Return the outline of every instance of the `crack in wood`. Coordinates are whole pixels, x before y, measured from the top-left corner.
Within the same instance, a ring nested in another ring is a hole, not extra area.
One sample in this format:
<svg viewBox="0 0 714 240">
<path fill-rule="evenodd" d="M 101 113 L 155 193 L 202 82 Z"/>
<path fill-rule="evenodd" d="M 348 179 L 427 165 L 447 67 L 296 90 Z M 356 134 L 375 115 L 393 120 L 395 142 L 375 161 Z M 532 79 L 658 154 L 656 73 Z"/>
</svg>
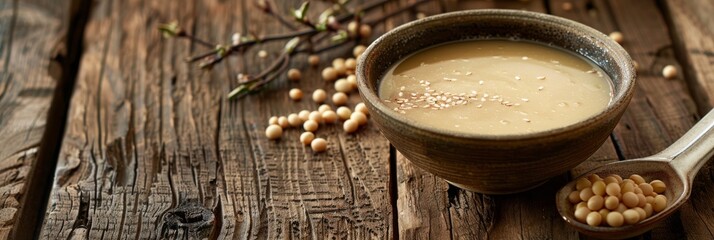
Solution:
<svg viewBox="0 0 714 240">
<path fill-rule="evenodd" d="M 193 234 L 198 236 L 199 232 L 207 228 L 210 228 L 215 222 L 214 214 L 211 210 L 204 207 L 196 201 L 191 200 L 181 201 L 181 204 L 174 208 L 166 212 L 163 216 L 163 224 L 166 228 L 174 230 L 179 229 L 184 229 Z"/>
</svg>

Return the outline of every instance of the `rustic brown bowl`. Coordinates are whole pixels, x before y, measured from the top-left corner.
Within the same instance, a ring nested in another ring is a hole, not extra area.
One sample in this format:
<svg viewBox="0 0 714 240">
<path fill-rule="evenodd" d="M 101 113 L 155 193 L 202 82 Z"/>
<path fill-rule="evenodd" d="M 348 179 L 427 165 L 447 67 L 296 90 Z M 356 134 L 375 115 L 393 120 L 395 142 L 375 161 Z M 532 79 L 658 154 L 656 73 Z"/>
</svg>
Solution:
<svg viewBox="0 0 714 240">
<path fill-rule="evenodd" d="M 371 114 L 373 120 L 387 139 L 415 165 L 438 176 L 463 189 L 482 193 L 505 194 L 524 191 L 537 186 L 550 178 L 563 173 L 584 161 L 601 146 L 615 126 L 627 106 L 632 95 L 635 82 L 635 71 L 630 57 L 621 46 L 596 30 L 573 21 L 549 15 L 525 11 L 507 10 L 471 10 L 436 15 L 402 25 L 383 35 L 370 45 L 359 59 L 357 71 L 358 84 L 361 95 Z M 378 95 L 378 89 L 382 76 L 394 65 L 404 58 L 420 50 L 443 43 L 473 39 L 518 39 L 534 41 L 566 49 L 589 59 L 601 67 L 613 80 L 614 91 L 611 103 L 603 112 L 578 123 L 547 131 L 526 134 L 494 136 L 425 128 L 391 109 L 381 101 Z"/>
</svg>

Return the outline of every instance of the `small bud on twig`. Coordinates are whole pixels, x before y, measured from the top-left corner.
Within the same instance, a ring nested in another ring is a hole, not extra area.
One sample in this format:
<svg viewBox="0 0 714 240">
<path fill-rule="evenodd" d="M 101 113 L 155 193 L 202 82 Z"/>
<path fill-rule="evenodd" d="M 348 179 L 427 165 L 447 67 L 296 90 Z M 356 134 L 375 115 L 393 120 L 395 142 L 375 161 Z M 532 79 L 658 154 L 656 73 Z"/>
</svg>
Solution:
<svg viewBox="0 0 714 240">
<path fill-rule="evenodd" d="M 287 42 L 284 48 L 284 50 L 286 53 L 290 53 L 294 51 L 296 46 L 300 43 L 300 38 L 298 37 L 294 37 L 294 38 Z"/>
<path fill-rule="evenodd" d="M 264 12 L 267 13 L 272 13 L 272 9 L 270 3 L 265 0 L 257 0 L 256 5 L 256 6 Z"/>
<path fill-rule="evenodd" d="M 308 1 L 304 2 L 303 2 L 301 6 L 297 9 L 293 11 L 293 15 L 295 18 L 297 20 L 301 22 L 306 22 L 306 16 L 307 11 L 309 8 L 310 2 Z"/>
<path fill-rule="evenodd" d="M 158 28 L 165 38 L 170 38 L 181 35 L 183 32 L 176 21 L 166 24 L 161 24 Z"/>
</svg>

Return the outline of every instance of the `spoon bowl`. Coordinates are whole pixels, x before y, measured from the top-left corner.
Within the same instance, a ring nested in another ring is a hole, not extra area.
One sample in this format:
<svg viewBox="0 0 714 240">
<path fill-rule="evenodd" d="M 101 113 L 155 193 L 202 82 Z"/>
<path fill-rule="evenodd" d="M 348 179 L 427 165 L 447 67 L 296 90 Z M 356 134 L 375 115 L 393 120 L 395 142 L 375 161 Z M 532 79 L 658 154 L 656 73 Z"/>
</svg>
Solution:
<svg viewBox="0 0 714 240">
<path fill-rule="evenodd" d="M 605 177 L 611 174 L 617 174 L 624 177 L 634 174 L 638 174 L 648 181 L 656 179 L 662 180 L 667 186 L 664 194 L 667 199 L 667 208 L 633 225 L 624 225 L 620 227 L 598 226 L 593 226 L 577 221 L 574 216 L 575 206 L 568 201 L 568 196 L 575 188 L 576 181 L 572 181 L 559 190 L 556 196 L 556 206 L 563 219 L 581 233 L 591 236 L 604 239 L 622 239 L 640 235 L 654 228 L 657 224 L 678 210 L 689 199 L 694 178 L 701 167 L 711 158 L 714 153 L 714 111 L 711 111 L 678 140 L 665 150 L 653 156 L 637 159 L 620 161 L 604 165 L 581 175 L 575 179 L 595 174 Z"/>
<path fill-rule="evenodd" d="M 605 239 L 617 239 L 628 238 L 643 234 L 655 227 L 657 223 L 666 218 L 678 209 L 688 198 L 691 191 L 689 186 L 682 181 L 674 168 L 670 165 L 668 160 L 662 159 L 643 158 L 639 159 L 622 161 L 608 164 L 584 174 L 582 177 L 597 174 L 603 177 L 615 173 L 621 176 L 626 177 L 632 174 L 638 174 L 648 180 L 659 179 L 667 184 L 667 189 L 663 194 L 667 197 L 668 205 L 664 210 L 649 217 L 633 225 L 626 225 L 619 227 L 600 226 L 594 227 L 576 220 L 574 216 L 575 206 L 568 201 L 568 194 L 575 189 L 575 182 L 570 182 L 557 193 L 556 202 L 558 210 L 563 219 L 580 232 L 590 236 Z"/>
</svg>

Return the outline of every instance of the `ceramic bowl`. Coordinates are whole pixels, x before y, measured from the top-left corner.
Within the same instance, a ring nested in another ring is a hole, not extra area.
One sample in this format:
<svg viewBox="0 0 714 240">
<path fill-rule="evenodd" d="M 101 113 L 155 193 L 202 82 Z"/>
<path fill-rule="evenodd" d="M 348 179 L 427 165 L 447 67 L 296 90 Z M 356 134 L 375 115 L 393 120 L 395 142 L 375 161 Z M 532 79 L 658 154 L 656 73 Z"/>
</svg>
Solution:
<svg viewBox="0 0 714 240">
<path fill-rule="evenodd" d="M 597 30 L 567 19 L 539 13 L 513 10 L 470 10 L 436 15 L 402 25 L 381 36 L 368 47 L 358 61 L 357 73 L 358 85 L 362 98 L 369 110 L 371 118 L 391 144 L 415 165 L 444 179 L 456 186 L 471 191 L 492 194 L 506 194 L 524 191 L 535 187 L 555 176 L 566 172 L 585 160 L 601 146 L 616 125 L 631 99 L 635 82 L 635 71 L 630 57 L 622 47 Z M 547 131 L 517 135 L 494 136 L 433 129 L 417 125 L 413 121 L 391 109 L 379 99 L 378 90 L 382 76 L 393 66 L 412 53 L 432 46 L 449 42 L 479 39 L 512 39 L 529 40 L 563 48 L 586 58 L 600 66 L 612 78 L 614 90 L 612 101 L 604 111 L 581 122 Z"/>
</svg>

